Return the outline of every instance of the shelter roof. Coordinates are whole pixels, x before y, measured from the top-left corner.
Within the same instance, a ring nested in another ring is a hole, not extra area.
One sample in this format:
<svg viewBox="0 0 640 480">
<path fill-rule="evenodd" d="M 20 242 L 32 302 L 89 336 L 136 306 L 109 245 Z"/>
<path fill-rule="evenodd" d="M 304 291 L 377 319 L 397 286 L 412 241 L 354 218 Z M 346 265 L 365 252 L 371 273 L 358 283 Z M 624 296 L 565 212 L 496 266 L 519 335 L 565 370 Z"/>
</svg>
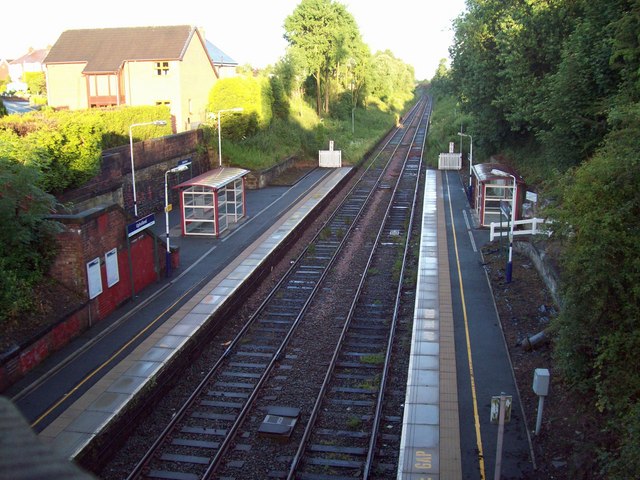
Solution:
<svg viewBox="0 0 640 480">
<path fill-rule="evenodd" d="M 200 186 L 209 187 L 215 190 L 219 189 L 236 180 L 241 178 L 250 172 L 244 169 L 232 167 L 222 167 L 204 173 L 185 182 L 179 184 L 174 187 L 176 189 L 181 189 L 193 186 Z"/>
<path fill-rule="evenodd" d="M 63 63 L 86 63 L 83 73 L 113 73 L 118 71 L 126 61 L 158 61 L 181 60 L 192 37 L 198 31 L 195 27 L 188 25 L 176 26 L 128 27 L 113 28 L 68 30 L 63 32 L 51 49 L 44 62 L 48 64 Z"/>
<path fill-rule="evenodd" d="M 481 183 L 482 182 L 493 180 L 505 179 L 505 177 L 491 173 L 492 170 L 500 170 L 510 175 L 514 175 L 518 184 L 524 184 L 525 182 L 515 169 L 510 166 L 503 164 L 490 162 L 492 163 L 488 163 L 476 164 L 472 167 L 475 175 Z"/>
</svg>

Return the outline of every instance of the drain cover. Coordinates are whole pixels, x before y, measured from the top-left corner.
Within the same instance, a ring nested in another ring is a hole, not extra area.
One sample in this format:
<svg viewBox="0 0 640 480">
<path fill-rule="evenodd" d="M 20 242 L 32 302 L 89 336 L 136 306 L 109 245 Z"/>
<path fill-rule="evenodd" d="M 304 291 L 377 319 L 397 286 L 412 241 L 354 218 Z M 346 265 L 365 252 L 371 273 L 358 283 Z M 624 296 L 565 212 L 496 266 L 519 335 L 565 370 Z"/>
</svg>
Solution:
<svg viewBox="0 0 640 480">
<path fill-rule="evenodd" d="M 300 412 L 299 408 L 273 406 L 266 409 L 267 413 L 258 430 L 259 435 L 285 440 L 290 437 L 299 417 Z"/>
</svg>

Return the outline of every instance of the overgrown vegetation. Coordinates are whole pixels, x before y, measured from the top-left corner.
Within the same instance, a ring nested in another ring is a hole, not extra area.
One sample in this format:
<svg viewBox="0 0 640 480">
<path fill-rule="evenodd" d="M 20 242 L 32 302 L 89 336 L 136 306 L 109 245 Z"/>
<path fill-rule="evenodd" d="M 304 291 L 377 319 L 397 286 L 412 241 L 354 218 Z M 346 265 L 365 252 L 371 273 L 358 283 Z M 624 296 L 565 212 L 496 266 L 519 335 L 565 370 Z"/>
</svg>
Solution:
<svg viewBox="0 0 640 480">
<path fill-rule="evenodd" d="M 451 71 L 441 72 L 433 85 L 448 116 L 455 101 L 462 107 L 465 130 L 473 135 L 475 157 L 481 159 L 500 152 L 531 182 L 539 183 L 552 203 L 545 213 L 554 219 L 554 236 L 563 243 L 562 274 L 562 311 L 552 326 L 555 335 L 554 356 L 558 371 L 575 390 L 583 394 L 585 412 L 600 412 L 602 438 L 592 438 L 602 471 L 588 473 L 601 478 L 635 478 L 640 468 L 640 372 L 633 368 L 640 350 L 640 255 L 636 246 L 640 225 L 640 142 L 640 37 L 640 3 L 636 0 L 548 0 L 491 2 L 467 0 L 468 12 L 456 19 Z M 449 117 L 440 119 L 444 132 L 453 123 Z M 451 93 L 456 100 L 445 98 Z"/>
<path fill-rule="evenodd" d="M 133 107 L 106 109 L 95 109 L 80 111 L 55 111 L 48 109 L 32 112 L 22 115 L 10 115 L 0 118 L 0 157 L 13 163 L 33 168 L 39 173 L 37 177 L 37 186 L 46 192 L 55 194 L 80 185 L 96 174 L 99 169 L 102 150 L 129 143 L 129 125 L 136 123 L 143 123 L 159 119 L 167 121 L 167 126 L 145 126 L 134 129 L 132 133 L 135 141 L 171 133 L 169 108 L 165 106 L 152 107 Z"/>
<path fill-rule="evenodd" d="M 56 252 L 53 236 L 59 229 L 59 224 L 46 219 L 56 204 L 54 197 L 45 193 L 36 186 L 38 173 L 35 169 L 15 163 L 0 157 L 0 222 L 3 226 L 0 230 L 0 243 L 2 250 L 0 257 L 0 321 L 7 318 L 16 317 L 18 313 L 30 310 L 33 305 L 32 289 L 40 280 L 46 272 Z"/>
</svg>

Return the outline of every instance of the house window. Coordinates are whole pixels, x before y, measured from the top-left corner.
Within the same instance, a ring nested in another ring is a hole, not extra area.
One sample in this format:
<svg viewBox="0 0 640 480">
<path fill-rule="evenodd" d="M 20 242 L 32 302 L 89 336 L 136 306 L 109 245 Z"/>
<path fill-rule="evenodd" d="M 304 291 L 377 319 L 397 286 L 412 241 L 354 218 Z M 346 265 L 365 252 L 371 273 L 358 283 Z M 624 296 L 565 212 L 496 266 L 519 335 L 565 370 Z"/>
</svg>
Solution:
<svg viewBox="0 0 640 480">
<path fill-rule="evenodd" d="M 155 102 L 156 106 L 160 106 L 163 105 L 171 107 L 169 106 L 171 105 L 170 101 L 157 101 Z"/>
<path fill-rule="evenodd" d="M 169 62 L 156 62 L 156 74 L 159 76 L 164 76 L 168 75 L 169 71 Z"/>
</svg>

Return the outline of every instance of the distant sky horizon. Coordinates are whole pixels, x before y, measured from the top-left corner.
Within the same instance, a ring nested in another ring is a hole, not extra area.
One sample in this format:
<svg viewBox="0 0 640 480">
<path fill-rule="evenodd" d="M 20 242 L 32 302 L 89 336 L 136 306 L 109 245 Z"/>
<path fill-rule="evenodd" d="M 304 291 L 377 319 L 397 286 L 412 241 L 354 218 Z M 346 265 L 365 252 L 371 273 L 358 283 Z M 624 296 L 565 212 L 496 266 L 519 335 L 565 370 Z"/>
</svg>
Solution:
<svg viewBox="0 0 640 480">
<path fill-rule="evenodd" d="M 53 45 L 63 31 L 71 29 L 190 24 L 203 28 L 207 39 L 242 65 L 249 64 L 257 69 L 275 63 L 285 54 L 286 42 L 283 37 L 285 18 L 293 12 L 301 0 L 251 0 L 215 1 L 193 0 L 185 3 L 186 8 L 179 10 L 157 1 L 141 0 L 112 0 L 101 7 L 90 7 L 75 0 L 58 0 L 54 2 L 34 2 L 32 11 L 22 20 L 12 14 L 0 30 L 0 58 L 15 59 L 27 53 L 30 47 L 38 49 Z M 432 78 L 441 59 L 448 58 L 448 49 L 453 40 L 452 21 L 465 10 L 465 0 L 450 0 L 445 2 L 432 0 L 397 0 L 390 2 L 383 8 L 369 0 L 341 0 L 354 17 L 363 37 L 373 53 L 379 50 L 391 50 L 396 57 L 413 66 L 418 80 Z"/>
</svg>

